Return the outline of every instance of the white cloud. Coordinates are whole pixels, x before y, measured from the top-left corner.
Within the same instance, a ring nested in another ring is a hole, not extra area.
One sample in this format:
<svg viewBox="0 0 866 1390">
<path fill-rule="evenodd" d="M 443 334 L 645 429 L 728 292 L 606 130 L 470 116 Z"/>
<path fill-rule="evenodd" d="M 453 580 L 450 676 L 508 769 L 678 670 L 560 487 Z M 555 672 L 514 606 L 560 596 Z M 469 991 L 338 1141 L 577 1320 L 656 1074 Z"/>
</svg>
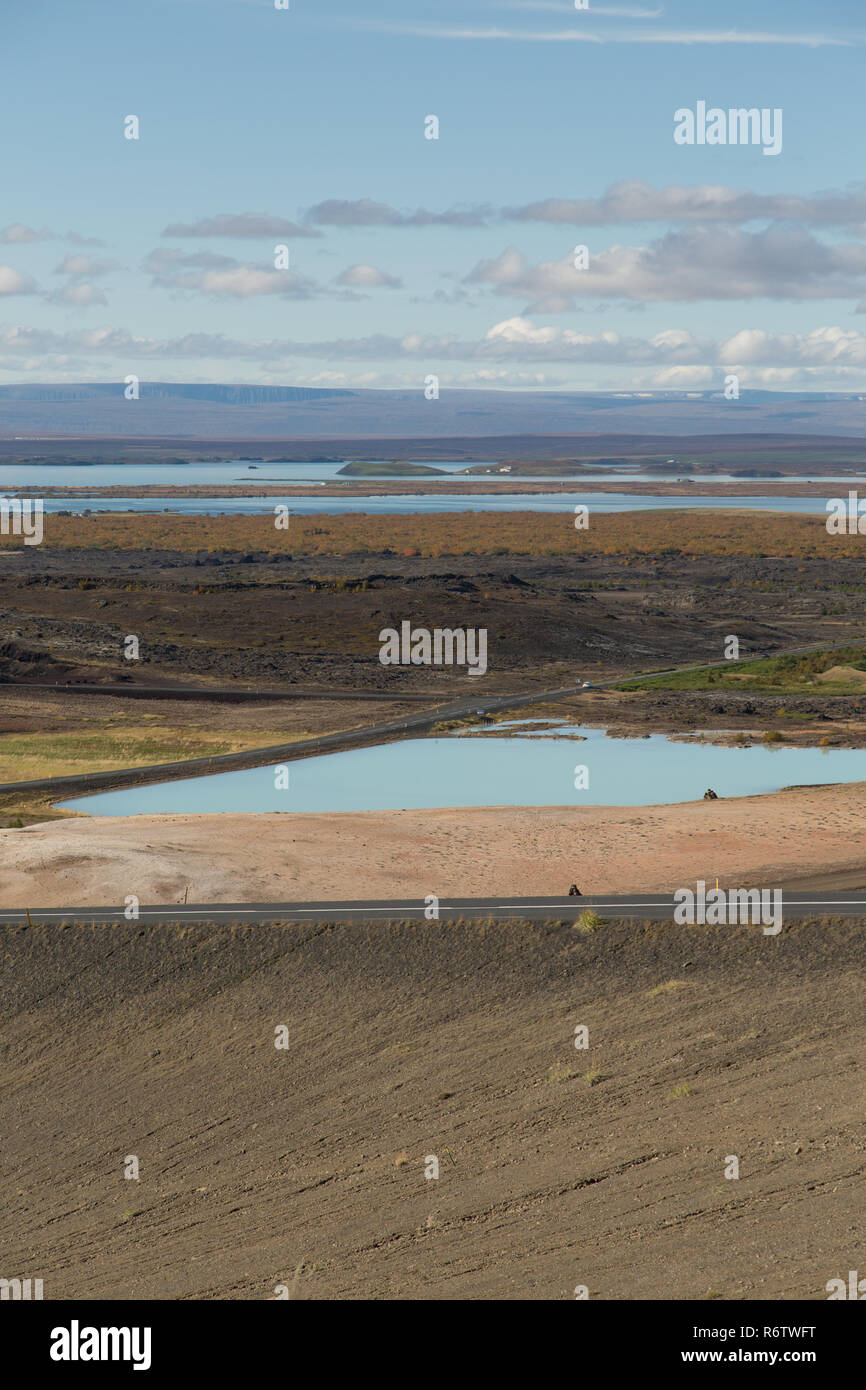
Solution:
<svg viewBox="0 0 866 1390">
<path fill-rule="evenodd" d="M 206 251 L 187 253 L 174 249 L 160 248 L 148 254 L 143 264 L 145 271 L 151 275 L 154 287 L 175 291 L 205 294 L 224 299 L 241 299 L 264 295 L 275 295 L 298 299 L 309 299 L 320 293 L 319 287 L 309 278 L 288 270 L 276 270 L 269 264 L 244 264 L 232 257 Z"/>
<path fill-rule="evenodd" d="M 753 364 L 770 363 L 777 367 L 783 365 L 806 366 L 860 366 L 866 364 L 866 338 L 862 333 L 837 326 L 824 326 L 802 334 L 781 334 L 755 329 L 744 329 L 722 342 L 718 348 L 721 361 Z"/>
<path fill-rule="evenodd" d="M 756 220 L 796 221 L 819 226 L 849 226 L 862 231 L 866 222 L 866 184 L 854 184 L 844 191 L 825 191 L 803 196 L 799 195 L 754 193 L 719 185 L 669 186 L 657 189 L 640 180 L 624 180 L 613 184 L 598 198 L 576 199 L 551 198 L 521 206 L 501 209 L 503 220 L 535 221 L 578 226 L 591 226 L 659 221 L 671 222 L 740 223 Z"/>
<path fill-rule="evenodd" d="M 38 287 L 32 277 L 23 275 L 12 267 L 8 265 L 0 265 L 0 295 L 6 296 L 32 294 L 38 292 Z"/>
<path fill-rule="evenodd" d="M 866 245 L 860 243 L 824 244 L 800 227 L 775 225 L 757 233 L 729 227 L 692 227 L 669 233 L 646 246 L 614 246 L 590 256 L 589 268 L 576 270 L 572 256 L 533 266 L 512 246 L 492 260 L 480 262 L 465 279 L 468 284 L 489 284 L 495 294 L 533 298 L 527 312 L 563 312 L 582 299 L 628 300 L 641 303 L 765 298 L 790 301 L 857 297 L 866 293 Z"/>
<path fill-rule="evenodd" d="M 38 230 L 22 223 L 18 222 L 9 224 L 0 231 L 0 243 L 22 245 L 39 241 L 54 240 L 65 240 L 73 244 L 82 245 L 100 246 L 105 244 L 97 238 L 89 238 L 72 231 L 68 231 L 64 239 L 46 227 Z"/>
<path fill-rule="evenodd" d="M 218 297 L 243 298 L 259 295 L 283 295 L 306 298 L 310 297 L 309 284 L 301 277 L 288 272 L 280 272 L 266 268 L 242 265 L 233 269 L 206 271 L 195 277 L 187 277 L 186 288 L 195 288 Z"/>
<path fill-rule="evenodd" d="M 321 233 L 287 219 L 263 213 L 241 213 L 237 214 L 221 214 L 200 219 L 192 223 L 173 223 L 165 228 L 162 235 L 169 237 L 216 237 L 231 238 L 268 237 L 320 237 Z"/>
<path fill-rule="evenodd" d="M 718 373 L 708 366 L 683 365 L 667 367 L 653 374 L 654 384 L 660 389 L 693 389 L 700 386 L 709 388 L 718 383 Z"/>
<path fill-rule="evenodd" d="M 0 242 L 7 245 L 26 244 L 50 238 L 50 234 L 46 230 L 38 231 L 22 223 L 12 223 L 3 228 L 0 232 Z"/>
<path fill-rule="evenodd" d="M 368 264 L 357 264 L 344 269 L 336 279 L 336 283 L 342 286 L 358 288 L 401 288 L 403 283 L 400 278 L 390 275 L 376 267 Z"/>
<path fill-rule="evenodd" d="M 422 207 L 405 211 L 372 198 L 323 200 L 305 211 L 303 225 L 344 228 L 382 226 L 413 229 L 442 226 L 463 229 L 486 227 L 498 221 L 544 222 L 578 227 L 651 222 L 745 223 L 751 221 L 794 221 L 816 226 L 846 226 L 866 235 L 866 183 L 853 183 L 845 190 L 827 190 L 805 195 L 754 192 L 715 184 L 677 185 L 656 188 L 637 178 L 614 182 L 599 197 L 577 198 L 552 197 L 521 205 L 497 208 L 487 203 L 447 208 L 441 212 Z M 197 223 L 166 228 L 165 234 L 214 236 L 220 233 L 215 224 L 236 223 L 251 215 L 225 215 Z"/>
<path fill-rule="evenodd" d="M 85 254 L 77 253 L 69 253 L 56 268 L 54 274 L 64 274 L 74 277 L 92 277 L 104 275 L 117 268 L 117 262 L 107 259 L 97 259 Z"/>
<path fill-rule="evenodd" d="M 367 198 L 353 200 L 335 199 L 325 200 L 307 209 L 304 222 L 338 227 L 379 226 L 410 227 L 445 226 L 468 228 L 485 226 L 493 210 L 488 205 L 465 208 L 454 208 L 438 213 L 420 207 L 412 212 L 403 212 L 387 204 Z"/>
<path fill-rule="evenodd" d="M 718 46 L 741 45 L 745 46 L 848 47 L 860 41 L 813 33 L 787 33 L 768 31 L 679 29 L 631 29 L 595 31 L 586 25 L 564 30 L 526 30 L 491 26 L 484 28 L 452 27 L 444 23 L 426 24 L 372 21 L 359 22 L 359 26 L 391 34 L 428 39 L 476 41 L 505 41 L 539 43 L 642 44 L 703 45 Z"/>
<path fill-rule="evenodd" d="M 64 287 L 53 292 L 48 296 L 51 302 L 64 304 L 78 308 L 84 308 L 96 305 L 106 305 L 108 301 L 102 289 L 86 281 L 72 281 Z"/>
<path fill-rule="evenodd" d="M 75 245 L 82 246 L 102 247 L 106 244 L 103 240 L 97 237 L 87 237 L 73 231 L 68 231 L 64 239 L 68 242 Z"/>
<path fill-rule="evenodd" d="M 552 389 L 561 383 L 544 372 L 524 372 L 499 368 L 484 368 L 469 372 L 444 374 L 441 383 L 464 389 L 472 387 L 479 389 L 541 387 Z"/>
<path fill-rule="evenodd" d="M 454 335 L 408 333 L 400 337 L 376 334 L 361 338 L 314 341 L 271 339 L 252 341 L 198 332 L 175 338 L 148 338 L 107 326 L 64 332 L 11 325 L 0 327 L 0 355 L 10 370 L 27 370 L 67 361 L 80 371 L 91 362 L 100 363 L 103 377 L 109 363 L 156 362 L 161 370 L 171 361 L 199 364 L 236 361 L 254 362 L 259 374 L 284 371 L 304 359 L 324 364 L 310 370 L 322 380 L 360 382 L 357 372 L 348 373 L 348 363 L 367 363 L 371 381 L 379 371 L 376 362 L 423 363 L 445 377 L 451 364 L 466 364 L 461 382 L 539 384 L 549 363 L 579 365 L 592 369 L 628 368 L 627 384 L 653 383 L 658 387 L 696 387 L 719 380 L 720 372 L 741 370 L 741 383 L 798 381 L 833 389 L 834 380 L 859 390 L 866 386 L 866 334 L 830 325 L 799 333 L 777 334 L 746 327 L 721 342 L 673 327 L 645 338 L 613 332 L 583 333 L 565 327 L 537 324 L 522 315 L 496 322 L 480 339 L 461 339 Z M 383 384 L 396 379 L 391 371 Z"/>
</svg>

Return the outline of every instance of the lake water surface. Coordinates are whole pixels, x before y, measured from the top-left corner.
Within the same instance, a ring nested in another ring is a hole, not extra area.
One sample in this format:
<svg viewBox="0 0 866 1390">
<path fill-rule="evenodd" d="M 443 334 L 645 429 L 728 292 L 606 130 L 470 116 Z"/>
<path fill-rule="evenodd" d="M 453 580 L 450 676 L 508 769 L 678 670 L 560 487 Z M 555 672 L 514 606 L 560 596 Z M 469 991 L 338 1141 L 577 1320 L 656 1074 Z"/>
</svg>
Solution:
<svg viewBox="0 0 866 1390">
<path fill-rule="evenodd" d="M 91 494 L 68 498 L 44 498 L 45 511 L 141 512 L 162 511 L 188 515 L 273 514 L 273 507 L 282 501 L 294 513 L 428 514 L 438 512 L 534 510 L 553 513 L 584 502 L 599 513 L 645 510 L 720 507 L 823 515 L 825 498 L 775 497 L 761 493 L 761 479 L 736 479 L 730 474 L 714 474 L 716 482 L 738 482 L 743 491 L 730 499 L 705 495 L 666 497 L 658 493 L 642 497 L 614 490 L 625 480 L 657 480 L 691 476 L 674 468 L 669 475 L 649 474 L 625 465 L 609 466 L 584 476 L 587 481 L 610 482 L 612 490 L 601 493 L 581 493 L 581 481 L 539 474 L 533 480 L 550 486 L 549 493 L 480 494 L 463 491 L 471 486 L 493 484 L 508 477 L 497 470 L 470 478 L 462 475 L 466 461 L 443 461 L 434 465 L 450 476 L 455 492 L 441 495 L 394 494 L 390 496 L 294 497 L 176 498 L 166 494 L 142 498 L 123 496 L 106 498 Z M 0 465 L 0 492 L 19 490 L 26 496 L 39 496 L 43 488 L 62 485 L 101 488 L 112 486 L 198 486 L 238 484 L 301 484 L 350 483 L 338 475 L 345 461 L 326 463 L 257 463 L 253 468 L 247 459 L 219 463 L 147 464 Z M 857 487 L 857 477 L 849 475 L 825 479 L 828 497 L 842 491 L 840 484 Z M 370 478 L 350 481 L 375 483 L 386 480 Z M 782 477 L 775 482 L 803 480 Z M 699 490 L 701 478 L 692 479 Z"/>
<path fill-rule="evenodd" d="M 586 504 L 593 513 L 627 512 L 652 510 L 726 508 L 826 515 L 825 498 L 766 496 L 747 494 L 729 497 L 635 495 L 613 492 L 598 493 L 565 491 L 555 493 L 479 495 L 444 494 L 343 497 L 326 496 L 242 497 L 221 498 L 121 497 L 44 498 L 45 514 L 59 512 L 167 512 L 189 515 L 214 515 L 241 514 L 273 517 L 275 506 L 283 504 L 294 514 L 423 514 L 445 512 L 535 511 L 568 513 L 578 504 Z"/>
<path fill-rule="evenodd" d="M 91 487 L 96 489 L 112 486 L 178 486 L 274 483 L 381 482 L 389 478 L 340 478 L 340 471 L 350 460 L 330 462 L 255 462 L 239 459 L 214 463 L 116 464 L 0 464 L 0 489 L 21 488 L 35 492 L 47 486 Z M 616 482 L 627 479 L 664 481 L 690 477 L 699 484 L 702 475 L 691 475 L 683 468 L 672 468 L 668 473 L 646 472 L 626 464 L 602 467 L 581 476 L 587 480 Z M 452 476 L 455 484 L 499 482 L 510 475 L 499 473 L 499 464 L 489 464 L 493 472 L 461 477 L 464 469 L 474 466 L 463 461 L 437 461 L 433 466 Z M 763 480 L 737 478 L 729 473 L 713 474 L 713 481 L 739 483 L 746 489 L 760 487 Z M 563 479 L 560 474 L 533 474 L 533 481 L 579 486 L 577 479 Z M 846 482 L 853 484 L 866 476 L 866 469 L 861 473 L 822 478 L 825 483 Z M 780 476 L 774 482 L 803 482 L 803 476 Z"/>
<path fill-rule="evenodd" d="M 459 736 L 413 739 L 290 762 L 288 789 L 278 790 L 273 766 L 111 792 L 65 802 L 63 807 L 105 817 L 156 813 L 321 812 L 490 806 L 658 805 L 699 799 L 710 786 L 722 797 L 765 793 L 787 785 L 866 781 L 866 750 L 784 748 L 780 746 L 729 747 L 671 741 L 663 735 L 626 739 L 608 739 L 602 729 L 565 725 L 539 736 Z M 589 789 L 575 789 L 575 767 L 589 769 Z"/>
</svg>

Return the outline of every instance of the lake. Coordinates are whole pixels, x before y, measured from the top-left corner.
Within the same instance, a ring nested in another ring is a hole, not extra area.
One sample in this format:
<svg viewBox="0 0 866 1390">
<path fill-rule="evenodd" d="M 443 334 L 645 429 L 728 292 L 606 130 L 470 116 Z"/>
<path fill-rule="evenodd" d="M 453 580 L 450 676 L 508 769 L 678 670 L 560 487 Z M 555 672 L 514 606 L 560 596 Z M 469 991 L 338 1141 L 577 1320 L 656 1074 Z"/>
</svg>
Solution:
<svg viewBox="0 0 866 1390">
<path fill-rule="evenodd" d="M 730 499 L 705 495 L 667 497 L 657 494 L 638 496 L 613 490 L 626 479 L 663 481 L 659 475 L 631 469 L 628 465 L 612 466 L 584 476 L 587 481 L 611 482 L 613 489 L 602 493 L 581 493 L 580 481 L 539 474 L 532 481 L 551 485 L 548 493 L 479 494 L 463 491 L 473 484 L 492 484 L 506 477 L 497 471 L 471 478 L 455 476 L 468 466 L 465 461 L 438 462 L 435 466 L 446 472 L 457 491 L 441 495 L 393 494 L 389 496 L 232 497 L 99 497 L 98 489 L 111 486 L 210 485 L 282 483 L 315 485 L 350 481 L 337 477 L 345 461 L 326 463 L 259 463 L 252 469 L 246 459 L 207 464 L 96 464 L 0 466 L 0 493 L 19 489 L 25 496 L 38 496 L 46 486 L 92 486 L 94 493 L 68 498 L 44 498 L 44 511 L 143 512 L 165 511 L 183 515 L 273 514 L 273 507 L 282 502 L 295 514 L 426 514 L 438 512 L 535 510 L 541 512 L 568 510 L 583 502 L 599 513 L 665 509 L 728 507 L 750 510 L 772 510 L 803 514 L 824 514 L 826 498 L 780 497 L 760 493 L 761 479 L 736 479 L 730 474 L 714 475 L 717 482 L 738 482 L 743 491 Z M 857 477 L 825 478 L 828 498 L 841 490 L 838 484 L 857 485 Z M 669 477 L 688 477 L 687 473 L 672 469 Z M 804 481 L 796 478 L 778 478 L 776 482 Z"/>
<path fill-rule="evenodd" d="M 159 813 L 320 812 L 491 806 L 659 805 L 700 799 L 710 786 L 722 797 L 765 793 L 787 785 L 866 781 L 866 750 L 784 748 L 778 745 L 740 748 L 672 741 L 661 734 L 642 738 L 607 738 L 604 730 L 582 726 L 560 726 L 549 731 L 498 737 L 468 735 L 414 739 L 289 762 L 289 789 L 276 789 L 275 767 L 271 766 L 105 793 L 64 802 L 62 806 L 104 817 Z M 575 767 L 588 768 L 589 789 L 575 789 Z"/>
<path fill-rule="evenodd" d="M 211 516 L 237 514 L 273 516 L 276 505 L 283 504 L 294 514 L 422 514 L 444 512 L 530 511 L 567 513 L 580 503 L 588 505 L 591 512 L 602 513 L 656 510 L 723 508 L 772 511 L 826 516 L 825 498 L 766 496 L 745 494 L 730 497 L 634 495 L 614 492 L 598 493 L 563 491 L 557 493 L 478 495 L 444 494 L 343 497 L 328 496 L 240 497 L 223 498 L 119 497 L 44 498 L 44 512 L 162 512 Z M 39 496 L 35 488 L 24 495 Z"/>
<path fill-rule="evenodd" d="M 350 459 L 327 463 L 257 462 L 252 467 L 249 460 L 239 459 L 214 463 L 166 464 L 0 464 L 0 490 L 23 489 L 37 496 L 40 489 L 51 486 L 83 487 L 95 489 L 114 486 L 187 486 L 274 483 L 381 482 L 389 479 L 349 479 L 339 477 L 340 471 Z M 702 475 L 691 475 L 684 469 L 672 469 L 666 474 L 644 472 L 627 464 L 605 467 L 582 475 L 583 479 L 595 481 L 653 480 L 658 481 L 691 477 L 699 484 Z M 496 483 L 509 476 L 498 473 L 499 464 L 488 465 L 495 471 L 467 477 L 453 476 L 474 465 L 465 461 L 438 461 L 434 466 L 450 476 L 456 485 Z M 728 472 L 713 475 L 713 481 L 739 483 L 745 490 L 760 487 L 763 480 L 737 478 Z M 531 481 L 579 487 L 579 480 L 538 473 Z M 856 482 L 866 477 L 866 469 L 859 475 L 849 474 L 823 478 L 822 483 Z M 782 476 L 772 480 L 779 483 L 805 481 L 804 477 Z"/>
</svg>

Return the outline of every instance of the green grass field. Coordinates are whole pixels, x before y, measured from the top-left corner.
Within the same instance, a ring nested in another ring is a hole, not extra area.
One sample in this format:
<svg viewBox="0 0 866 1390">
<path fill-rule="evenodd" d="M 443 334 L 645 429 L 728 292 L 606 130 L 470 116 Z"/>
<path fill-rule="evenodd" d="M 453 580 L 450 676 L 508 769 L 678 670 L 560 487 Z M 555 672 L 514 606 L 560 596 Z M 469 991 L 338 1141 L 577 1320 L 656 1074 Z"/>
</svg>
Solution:
<svg viewBox="0 0 866 1390">
<path fill-rule="evenodd" d="M 803 694 L 807 689 L 830 695 L 856 693 L 863 690 L 866 680 L 859 680 L 855 673 L 862 671 L 866 678 L 866 644 L 857 644 L 831 650 L 818 650 L 797 656 L 783 656 L 746 661 L 731 661 L 728 666 L 709 670 L 691 671 L 636 678 L 624 682 L 616 688 L 626 691 L 670 690 L 677 691 L 725 690 L 777 694 Z M 831 680 L 818 680 L 824 673 L 835 667 L 850 668 L 850 673 Z"/>
</svg>

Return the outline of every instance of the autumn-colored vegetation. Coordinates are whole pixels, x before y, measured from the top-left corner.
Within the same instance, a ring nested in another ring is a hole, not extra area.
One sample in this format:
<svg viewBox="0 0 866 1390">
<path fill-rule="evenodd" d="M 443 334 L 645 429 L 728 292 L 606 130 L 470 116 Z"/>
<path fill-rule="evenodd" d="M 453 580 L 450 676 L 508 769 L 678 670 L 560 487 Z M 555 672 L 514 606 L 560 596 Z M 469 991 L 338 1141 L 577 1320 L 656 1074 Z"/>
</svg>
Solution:
<svg viewBox="0 0 866 1390">
<path fill-rule="evenodd" d="M 591 515 L 588 530 L 575 530 L 573 513 L 493 512 L 370 515 L 365 513 L 292 515 L 288 529 L 276 529 L 273 510 L 264 508 L 261 515 L 194 516 L 156 513 L 105 513 L 88 517 L 45 515 L 43 546 L 54 549 L 111 549 L 152 551 L 274 553 L 293 555 L 415 555 L 428 558 L 465 555 L 609 556 L 616 555 L 653 556 L 664 559 L 710 555 L 756 557 L 866 557 L 866 536 L 827 534 L 824 516 L 726 510 L 672 510 Z M 22 548 L 21 536 L 0 536 L 1 548 Z"/>
</svg>

